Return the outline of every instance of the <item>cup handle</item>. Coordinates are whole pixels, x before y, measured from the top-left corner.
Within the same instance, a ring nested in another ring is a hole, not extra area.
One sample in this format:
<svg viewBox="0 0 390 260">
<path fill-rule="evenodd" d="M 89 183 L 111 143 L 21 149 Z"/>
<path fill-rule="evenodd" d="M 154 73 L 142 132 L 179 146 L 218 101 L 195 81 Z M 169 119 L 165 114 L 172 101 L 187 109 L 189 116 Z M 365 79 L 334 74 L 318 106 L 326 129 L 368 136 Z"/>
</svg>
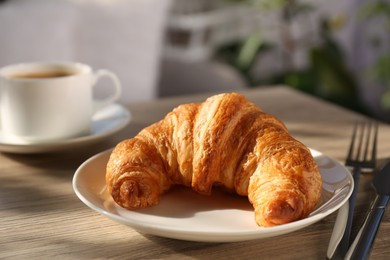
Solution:
<svg viewBox="0 0 390 260">
<path fill-rule="evenodd" d="M 96 84 L 100 78 L 105 77 L 109 77 L 113 81 L 115 89 L 115 92 L 111 95 L 101 100 L 94 100 L 94 112 L 98 111 L 100 109 L 105 107 L 110 104 L 114 103 L 115 101 L 119 99 L 120 96 L 122 91 L 122 87 L 119 78 L 112 72 L 111 71 L 102 69 L 103 70 L 97 70 L 94 74 L 94 81 L 93 83 L 95 87 L 97 85 Z"/>
</svg>

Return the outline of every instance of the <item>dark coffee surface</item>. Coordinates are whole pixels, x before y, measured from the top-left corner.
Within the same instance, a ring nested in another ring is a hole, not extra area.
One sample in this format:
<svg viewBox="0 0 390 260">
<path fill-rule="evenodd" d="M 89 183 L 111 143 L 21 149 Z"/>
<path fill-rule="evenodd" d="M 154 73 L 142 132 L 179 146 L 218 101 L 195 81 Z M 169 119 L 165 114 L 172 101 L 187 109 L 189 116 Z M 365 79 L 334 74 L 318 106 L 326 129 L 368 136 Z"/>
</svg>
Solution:
<svg viewBox="0 0 390 260">
<path fill-rule="evenodd" d="M 73 75 L 74 73 L 63 71 L 51 71 L 49 72 L 36 72 L 20 74 L 15 74 L 8 76 L 11 78 L 49 78 L 64 77 Z"/>
</svg>

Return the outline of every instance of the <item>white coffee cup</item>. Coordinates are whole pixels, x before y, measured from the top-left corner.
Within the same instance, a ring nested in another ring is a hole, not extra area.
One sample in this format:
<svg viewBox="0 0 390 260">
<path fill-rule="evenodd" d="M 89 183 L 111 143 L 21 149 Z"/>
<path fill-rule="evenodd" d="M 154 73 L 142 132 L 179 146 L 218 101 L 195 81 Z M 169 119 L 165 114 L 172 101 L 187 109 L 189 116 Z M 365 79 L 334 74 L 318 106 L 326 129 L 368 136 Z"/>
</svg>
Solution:
<svg viewBox="0 0 390 260">
<path fill-rule="evenodd" d="M 49 142 L 55 140 L 78 137 L 89 134 L 93 114 L 98 110 L 116 101 L 121 93 L 121 85 L 117 75 L 107 70 L 101 70 L 93 71 L 89 65 L 73 62 L 33 62 L 10 65 L 0 69 L 0 127 L 1 139 L 8 142 L 25 143 Z M 101 100 L 94 99 L 94 87 L 101 77 L 109 77 L 113 82 L 113 89 L 113 93 Z"/>
</svg>

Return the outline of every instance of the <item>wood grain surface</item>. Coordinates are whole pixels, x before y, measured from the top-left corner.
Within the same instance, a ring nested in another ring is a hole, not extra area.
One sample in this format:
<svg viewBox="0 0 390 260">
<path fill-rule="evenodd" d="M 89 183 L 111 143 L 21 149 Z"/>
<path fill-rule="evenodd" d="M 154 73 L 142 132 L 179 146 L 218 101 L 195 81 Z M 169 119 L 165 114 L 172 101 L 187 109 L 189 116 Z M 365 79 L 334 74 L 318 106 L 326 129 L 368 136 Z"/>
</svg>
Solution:
<svg viewBox="0 0 390 260">
<path fill-rule="evenodd" d="M 204 243 L 175 240 L 139 233 L 128 227 L 113 221 L 87 207 L 77 197 L 72 188 L 72 178 L 79 165 L 95 154 L 112 147 L 121 140 L 133 136 L 144 127 L 164 117 L 166 113 L 179 104 L 204 100 L 209 95 L 198 95 L 162 99 L 151 102 L 125 104 L 130 110 L 133 116 L 129 125 L 118 133 L 98 144 L 69 151 L 45 154 L 18 154 L 0 153 L 0 259 L 227 259 L 325 259 L 328 244 L 336 216 L 336 212 L 308 227 L 292 233 L 265 239 L 232 243 Z M 343 163 L 347 153 L 354 121 L 363 120 L 364 116 L 282 86 L 253 88 L 242 93 L 264 110 L 277 116 L 283 120 L 293 135 L 311 148 L 318 150 Z M 390 216 L 387 210 L 381 226 L 371 254 L 371 259 L 384 259 L 390 255 Z M 357 201 L 357 212 L 354 218 L 358 222 L 362 221 L 371 201 L 375 194 L 371 186 L 372 174 L 362 174 Z M 390 127 L 385 124 L 380 124 L 378 153 L 380 165 L 390 158 Z M 354 226 L 353 236 L 360 226 Z"/>
</svg>

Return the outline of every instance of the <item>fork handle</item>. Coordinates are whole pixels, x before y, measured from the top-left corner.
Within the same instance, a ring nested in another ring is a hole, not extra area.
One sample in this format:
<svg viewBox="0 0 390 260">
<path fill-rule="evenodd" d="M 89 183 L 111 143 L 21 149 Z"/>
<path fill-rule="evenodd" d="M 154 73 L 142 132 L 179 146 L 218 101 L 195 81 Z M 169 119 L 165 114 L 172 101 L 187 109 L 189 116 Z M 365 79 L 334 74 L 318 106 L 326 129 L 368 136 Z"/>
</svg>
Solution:
<svg viewBox="0 0 390 260">
<path fill-rule="evenodd" d="M 354 212 L 356 201 L 356 196 L 358 191 L 361 168 L 359 167 L 354 167 L 352 171 L 353 175 L 354 184 L 353 191 L 349 199 L 349 206 L 347 223 L 343 237 L 340 243 L 340 254 L 343 258 L 345 256 L 350 246 L 350 239 L 352 227 Z"/>
<path fill-rule="evenodd" d="M 389 201 L 390 197 L 386 195 L 377 195 L 374 201 L 373 205 L 366 218 L 364 223 L 359 232 L 349 251 L 347 253 L 345 259 L 367 259 L 371 249 L 377 233 L 379 227 L 387 205 Z"/>
</svg>

